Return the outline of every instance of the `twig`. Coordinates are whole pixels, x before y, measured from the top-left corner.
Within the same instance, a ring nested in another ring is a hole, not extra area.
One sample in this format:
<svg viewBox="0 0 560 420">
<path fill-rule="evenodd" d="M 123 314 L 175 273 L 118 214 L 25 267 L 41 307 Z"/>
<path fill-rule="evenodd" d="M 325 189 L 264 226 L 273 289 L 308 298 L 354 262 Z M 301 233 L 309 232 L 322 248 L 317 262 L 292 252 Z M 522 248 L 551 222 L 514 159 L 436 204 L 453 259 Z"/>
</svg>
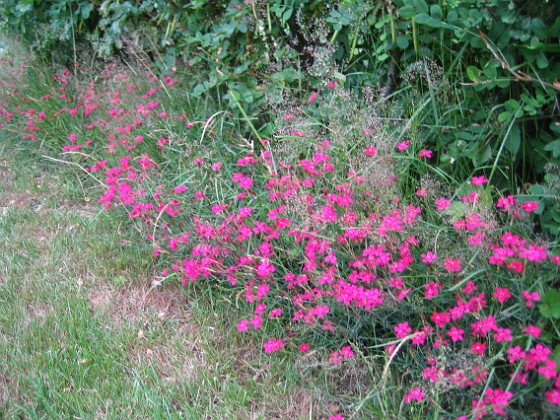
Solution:
<svg viewBox="0 0 560 420">
<path fill-rule="evenodd" d="M 548 83 L 537 79 L 525 73 L 518 70 L 514 70 L 507 62 L 505 58 L 496 51 L 490 43 L 480 28 L 477 28 L 481 39 L 499 63 L 501 65 L 502 69 L 506 70 L 513 75 L 516 80 L 524 82 L 538 82 L 546 86 L 560 91 L 560 86 L 556 86 L 556 84 Z"/>
<path fill-rule="evenodd" d="M 76 166 L 101 185 L 106 188 L 108 188 L 108 185 L 107 185 L 95 177 L 88 171 L 83 167 L 77 163 L 73 162 L 70 162 L 63 160 L 50 157 L 51 156 L 42 155 L 43 158 L 53 161 L 66 164 L 69 165 Z"/>
</svg>

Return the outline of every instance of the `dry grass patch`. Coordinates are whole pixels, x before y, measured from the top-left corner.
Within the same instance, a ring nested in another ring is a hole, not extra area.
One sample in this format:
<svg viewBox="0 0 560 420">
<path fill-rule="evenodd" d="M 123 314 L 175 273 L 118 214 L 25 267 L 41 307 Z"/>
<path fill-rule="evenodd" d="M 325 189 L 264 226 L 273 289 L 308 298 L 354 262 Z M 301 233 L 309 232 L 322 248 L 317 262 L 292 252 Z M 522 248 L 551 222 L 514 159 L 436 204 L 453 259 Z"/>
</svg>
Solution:
<svg viewBox="0 0 560 420">
<path fill-rule="evenodd" d="M 312 393 L 309 389 L 301 387 L 296 387 L 288 393 L 274 399 L 255 402 L 253 410 L 250 417 L 252 419 L 262 419 L 264 414 L 266 419 L 295 419 L 300 420 L 314 418 L 321 418 L 319 414 L 320 410 L 314 406 Z"/>
<path fill-rule="evenodd" d="M 177 290 L 168 290 L 160 286 L 156 286 L 132 284 L 127 287 L 117 287 L 106 284 L 93 290 L 89 294 L 88 300 L 93 310 L 100 311 L 108 311 L 112 320 L 116 325 L 129 324 L 143 324 L 157 319 L 161 321 L 168 320 L 181 320 L 186 321 L 190 318 L 187 298 Z"/>
</svg>

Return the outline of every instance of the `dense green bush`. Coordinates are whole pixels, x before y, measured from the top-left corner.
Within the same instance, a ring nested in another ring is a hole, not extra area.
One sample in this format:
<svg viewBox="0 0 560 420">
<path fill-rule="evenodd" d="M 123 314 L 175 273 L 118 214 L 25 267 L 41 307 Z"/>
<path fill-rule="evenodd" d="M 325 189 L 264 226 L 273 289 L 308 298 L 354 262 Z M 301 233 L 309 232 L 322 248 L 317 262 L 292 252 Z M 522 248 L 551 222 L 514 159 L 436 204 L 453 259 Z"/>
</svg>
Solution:
<svg viewBox="0 0 560 420">
<path fill-rule="evenodd" d="M 189 93 L 196 97 L 211 92 L 219 97 L 231 111 L 245 120 L 248 137 L 267 137 L 272 134 L 269 107 L 287 95 L 308 95 L 311 90 L 321 91 L 329 83 L 343 84 L 361 94 L 366 86 L 378 100 L 372 102 L 372 112 L 379 116 L 410 119 L 406 129 L 394 134 L 435 150 L 437 172 L 460 182 L 480 169 L 503 192 L 536 194 L 539 200 L 540 228 L 556 236 L 560 217 L 553 196 L 558 195 L 557 183 L 551 182 L 558 173 L 560 143 L 558 110 L 560 62 L 560 5 L 543 0 L 528 2 L 509 0 L 461 0 L 430 2 L 423 0 L 389 0 L 378 2 L 363 0 L 341 0 L 328 2 L 315 0 L 226 1 L 206 0 L 183 2 L 157 0 L 109 1 L 64 0 L 60 1 L 1 0 L 0 18 L 5 28 L 21 34 L 44 51 L 51 51 L 73 62 L 83 46 L 91 46 L 100 57 L 119 52 L 124 60 L 153 61 L 164 69 L 172 69 L 185 76 Z M 411 176 L 406 187 L 415 190 L 419 185 L 419 176 Z M 529 190 L 527 184 L 538 184 Z"/>
</svg>

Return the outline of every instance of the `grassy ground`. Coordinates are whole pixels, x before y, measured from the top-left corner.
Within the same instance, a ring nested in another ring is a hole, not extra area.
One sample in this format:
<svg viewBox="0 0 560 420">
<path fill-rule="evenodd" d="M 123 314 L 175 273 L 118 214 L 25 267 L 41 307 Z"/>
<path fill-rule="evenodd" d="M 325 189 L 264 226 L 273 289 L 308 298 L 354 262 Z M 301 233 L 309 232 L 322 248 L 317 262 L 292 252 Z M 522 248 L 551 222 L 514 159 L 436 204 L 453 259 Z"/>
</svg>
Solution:
<svg viewBox="0 0 560 420">
<path fill-rule="evenodd" d="M 176 287 L 152 284 L 152 257 L 141 241 L 123 241 L 121 237 L 134 238 L 134 232 L 119 232 L 106 224 L 106 214 L 98 212 L 71 173 L 50 167 L 46 173 L 45 164 L 5 147 L 0 154 L 0 299 L 0 417 L 57 418 L 226 418 L 306 418 L 316 411 L 311 391 L 298 385 L 294 364 L 288 361 L 272 364 L 260 354 L 259 343 L 244 342 L 228 322 L 231 306 L 210 302 L 204 290 L 181 293 Z"/>
</svg>

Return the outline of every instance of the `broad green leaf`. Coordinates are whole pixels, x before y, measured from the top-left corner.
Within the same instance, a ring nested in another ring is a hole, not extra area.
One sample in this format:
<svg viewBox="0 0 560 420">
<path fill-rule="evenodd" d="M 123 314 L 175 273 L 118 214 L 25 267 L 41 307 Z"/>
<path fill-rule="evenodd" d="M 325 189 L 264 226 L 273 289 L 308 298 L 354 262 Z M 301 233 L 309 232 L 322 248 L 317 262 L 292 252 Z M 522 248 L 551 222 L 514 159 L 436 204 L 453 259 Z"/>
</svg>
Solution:
<svg viewBox="0 0 560 420">
<path fill-rule="evenodd" d="M 504 122 L 510 119 L 512 115 L 511 112 L 507 111 L 504 111 L 498 115 L 498 121 L 500 122 Z"/>
<path fill-rule="evenodd" d="M 409 44 L 409 37 L 405 35 L 401 34 L 397 36 L 395 41 L 397 46 L 401 49 L 405 50 L 406 49 L 408 48 Z"/>
<path fill-rule="evenodd" d="M 416 15 L 414 19 L 416 23 L 428 26 L 433 28 L 437 28 L 441 27 L 441 21 L 432 17 L 425 13 L 419 13 L 421 14 Z"/>
<path fill-rule="evenodd" d="M 543 148 L 543 150 L 552 152 L 553 157 L 557 158 L 560 157 L 560 139 L 558 139 L 546 144 Z"/>
<path fill-rule="evenodd" d="M 85 3 L 87 4 L 83 4 L 80 6 L 80 10 L 81 18 L 85 20 L 87 20 L 88 19 L 93 8 L 93 4 L 91 3 Z"/>
<path fill-rule="evenodd" d="M 413 0 L 413 3 L 417 11 L 421 13 L 426 13 L 426 15 L 429 11 L 429 9 L 428 5 L 425 0 Z"/>
<path fill-rule="evenodd" d="M 443 14 L 442 10 L 440 6 L 436 4 L 437 5 L 432 5 L 430 8 L 430 13 L 432 17 L 438 20 L 442 20 L 443 16 Z"/>
<path fill-rule="evenodd" d="M 489 61 L 485 67 L 483 68 L 483 72 L 485 76 L 489 79 L 495 79 L 497 76 L 497 70 L 495 66 L 493 61 Z"/>
<path fill-rule="evenodd" d="M 399 9 L 399 14 L 401 18 L 413 18 L 417 13 L 413 6 L 405 6 Z"/>
<path fill-rule="evenodd" d="M 533 195 L 540 196 L 544 195 L 546 190 L 545 187 L 539 184 L 534 184 L 529 187 L 528 192 Z"/>
<path fill-rule="evenodd" d="M 481 70 L 474 66 L 468 66 L 467 69 L 467 75 L 470 80 L 475 83 L 480 83 L 483 79 L 481 76 Z"/>
<path fill-rule="evenodd" d="M 541 69 L 543 69 L 547 68 L 549 64 L 548 60 L 542 51 L 537 55 L 536 62 L 537 66 Z"/>
<path fill-rule="evenodd" d="M 560 318 L 560 290 L 555 290 L 553 289 L 546 292 L 539 307 L 542 316 L 548 319 L 553 318 L 557 319 Z"/>
</svg>

